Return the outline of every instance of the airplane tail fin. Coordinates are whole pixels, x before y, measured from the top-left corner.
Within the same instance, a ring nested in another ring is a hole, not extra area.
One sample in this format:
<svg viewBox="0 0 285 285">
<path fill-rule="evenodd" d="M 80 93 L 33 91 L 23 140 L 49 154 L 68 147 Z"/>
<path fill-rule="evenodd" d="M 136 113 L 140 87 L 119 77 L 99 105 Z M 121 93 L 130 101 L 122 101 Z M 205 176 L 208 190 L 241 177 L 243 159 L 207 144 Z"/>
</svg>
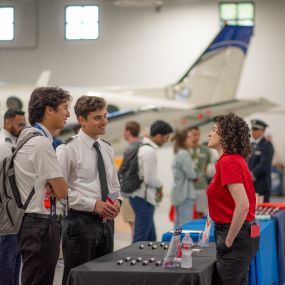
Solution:
<svg viewBox="0 0 285 285">
<path fill-rule="evenodd" d="M 40 75 L 35 85 L 37 86 L 35 87 L 47 87 L 49 83 L 49 80 L 51 75 L 51 71 L 49 70 L 44 70 Z"/>
<path fill-rule="evenodd" d="M 167 88 L 167 97 L 189 103 L 194 106 L 217 103 L 234 99 L 238 85 L 246 52 L 253 32 L 253 26 L 243 26 L 225 25 L 222 29 L 202 54 L 180 79 L 176 84 L 172 85 Z"/>
</svg>

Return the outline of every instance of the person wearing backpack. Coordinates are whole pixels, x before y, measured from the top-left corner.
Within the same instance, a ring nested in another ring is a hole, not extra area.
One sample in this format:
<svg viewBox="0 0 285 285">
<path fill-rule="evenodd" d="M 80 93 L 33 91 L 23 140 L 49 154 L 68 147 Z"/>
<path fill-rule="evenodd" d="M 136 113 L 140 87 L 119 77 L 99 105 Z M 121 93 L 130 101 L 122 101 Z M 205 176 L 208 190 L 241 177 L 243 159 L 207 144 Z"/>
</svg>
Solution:
<svg viewBox="0 0 285 285">
<path fill-rule="evenodd" d="M 131 153 L 138 148 L 141 141 L 140 140 L 140 125 L 138 122 L 134 121 L 130 121 L 126 122 L 124 131 L 123 136 L 124 138 L 129 144 L 127 148 L 124 152 L 124 157 L 120 168 L 118 172 L 119 178 L 124 179 L 124 171 L 125 167 L 124 166 L 126 161 Z M 134 225 L 135 217 L 134 212 L 129 202 L 129 197 L 128 193 L 124 193 L 122 188 L 121 190 L 122 194 L 124 198 L 121 209 L 124 221 L 129 224 L 131 229 L 132 235 L 133 237 L 134 231 Z M 138 189 L 134 189 L 132 190 L 136 190 Z"/>
<path fill-rule="evenodd" d="M 19 285 L 19 279 L 21 263 L 21 258 L 18 246 L 18 235 L 2 235 L 0 238 L 0 284 Z M 24 127 L 26 126 L 25 113 L 22 111 L 14 109 L 8 109 L 4 115 L 4 125 L 0 132 L 0 161 L 1 161 L 12 153 L 12 148 L 16 146 L 16 141 Z"/>
<path fill-rule="evenodd" d="M 135 213 L 135 228 L 133 242 L 144 241 L 156 241 L 156 233 L 154 221 L 154 216 L 155 206 L 161 201 L 163 193 L 162 192 L 162 183 L 157 177 L 157 156 L 156 152 L 158 148 L 163 146 L 169 139 L 170 135 L 173 131 L 172 127 L 167 122 L 160 120 L 153 122 L 150 128 L 150 136 L 143 138 L 142 144 L 138 151 L 139 175 L 143 181 L 138 189 L 131 194 L 130 203 Z"/>
<path fill-rule="evenodd" d="M 22 142 L 33 133 L 39 133 L 40 135 L 35 136 L 25 143 L 18 152 L 14 160 L 14 166 L 17 186 L 18 186 L 22 201 L 26 201 L 33 188 L 34 194 L 27 208 L 24 216 L 19 234 L 19 245 L 23 264 L 21 278 L 21 285 L 36 285 L 41 284 L 52 285 L 56 266 L 59 254 L 61 235 L 61 219 L 64 211 L 64 207 L 59 201 L 67 197 L 67 185 L 63 177 L 62 170 L 56 156 L 52 143 L 52 136 L 58 129 L 62 129 L 69 115 L 69 108 L 70 96 L 68 92 L 60 88 L 52 87 L 40 87 L 33 90 L 30 99 L 28 107 L 29 113 L 29 121 L 32 127 L 23 130 L 16 144 L 20 146 Z"/>
</svg>

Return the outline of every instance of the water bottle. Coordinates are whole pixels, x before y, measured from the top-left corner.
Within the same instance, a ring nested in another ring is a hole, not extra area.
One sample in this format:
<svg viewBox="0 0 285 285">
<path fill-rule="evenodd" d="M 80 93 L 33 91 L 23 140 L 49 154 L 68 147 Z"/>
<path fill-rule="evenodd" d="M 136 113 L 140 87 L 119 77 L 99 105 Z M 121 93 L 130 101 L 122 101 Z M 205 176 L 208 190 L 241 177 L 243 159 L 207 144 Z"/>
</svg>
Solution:
<svg viewBox="0 0 285 285">
<path fill-rule="evenodd" d="M 181 268 L 192 268 L 192 251 L 193 241 L 189 234 L 190 233 L 186 233 L 182 240 L 182 246 L 181 250 L 182 250 Z"/>
</svg>

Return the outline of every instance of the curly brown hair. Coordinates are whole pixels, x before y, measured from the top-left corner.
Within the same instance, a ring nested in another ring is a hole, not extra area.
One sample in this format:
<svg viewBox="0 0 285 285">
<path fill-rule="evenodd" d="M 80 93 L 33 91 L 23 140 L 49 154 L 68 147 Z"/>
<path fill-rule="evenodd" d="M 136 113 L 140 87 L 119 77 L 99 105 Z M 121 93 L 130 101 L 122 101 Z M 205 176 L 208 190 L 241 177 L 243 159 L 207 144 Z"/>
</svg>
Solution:
<svg viewBox="0 0 285 285">
<path fill-rule="evenodd" d="M 245 158 L 249 155 L 251 151 L 250 144 L 250 130 L 246 122 L 242 118 L 238 116 L 233 113 L 231 113 L 224 115 L 220 115 L 213 118 L 214 123 L 216 123 L 218 128 L 217 132 L 221 139 L 221 144 L 223 149 L 225 153 L 232 154 L 239 154 Z"/>
<path fill-rule="evenodd" d="M 88 116 L 90 112 L 94 112 L 95 111 L 104 109 L 106 106 L 106 102 L 104 98 L 95 96 L 90 96 L 84 95 L 79 98 L 78 99 L 74 107 L 75 112 L 77 119 L 80 115 L 81 116 L 86 119 L 87 119 Z"/>
<path fill-rule="evenodd" d="M 29 117 L 29 121 L 31 125 L 42 122 L 43 118 L 44 118 L 45 112 L 47 106 L 51 107 L 56 111 L 58 107 L 61 103 L 70 102 L 72 98 L 69 93 L 69 92 L 60 88 L 56 87 L 39 87 L 34 89 L 31 95 L 28 107 Z"/>
</svg>

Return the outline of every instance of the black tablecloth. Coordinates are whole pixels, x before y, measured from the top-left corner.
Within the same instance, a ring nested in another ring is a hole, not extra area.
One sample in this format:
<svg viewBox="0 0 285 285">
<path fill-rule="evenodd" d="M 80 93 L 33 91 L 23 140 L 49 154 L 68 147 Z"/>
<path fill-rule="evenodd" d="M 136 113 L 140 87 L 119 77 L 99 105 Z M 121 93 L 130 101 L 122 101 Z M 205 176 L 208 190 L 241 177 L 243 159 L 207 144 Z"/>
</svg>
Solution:
<svg viewBox="0 0 285 285">
<path fill-rule="evenodd" d="M 160 245 L 162 242 L 155 242 L 157 249 L 152 249 L 152 247 L 148 246 L 148 242 L 139 242 L 112 253 L 99 258 L 93 261 L 86 263 L 71 270 L 68 281 L 68 285 L 121 285 L 134 284 L 143 285 L 141 284 L 154 285 L 160 284 L 167 285 L 181 284 L 202 285 L 211 285 L 212 276 L 215 260 L 215 249 L 214 245 L 207 248 L 203 248 L 201 252 L 193 254 L 193 267 L 190 269 L 175 268 L 177 269 L 163 269 L 161 265 L 156 267 L 155 263 L 149 263 L 145 266 L 140 262 L 133 265 L 126 261 L 121 265 L 117 265 L 117 261 L 122 260 L 129 256 L 132 260 L 140 257 L 144 260 L 148 260 L 153 257 L 157 260 L 162 260 L 166 252 Z M 139 248 L 140 244 L 144 244 L 144 249 Z"/>
</svg>

